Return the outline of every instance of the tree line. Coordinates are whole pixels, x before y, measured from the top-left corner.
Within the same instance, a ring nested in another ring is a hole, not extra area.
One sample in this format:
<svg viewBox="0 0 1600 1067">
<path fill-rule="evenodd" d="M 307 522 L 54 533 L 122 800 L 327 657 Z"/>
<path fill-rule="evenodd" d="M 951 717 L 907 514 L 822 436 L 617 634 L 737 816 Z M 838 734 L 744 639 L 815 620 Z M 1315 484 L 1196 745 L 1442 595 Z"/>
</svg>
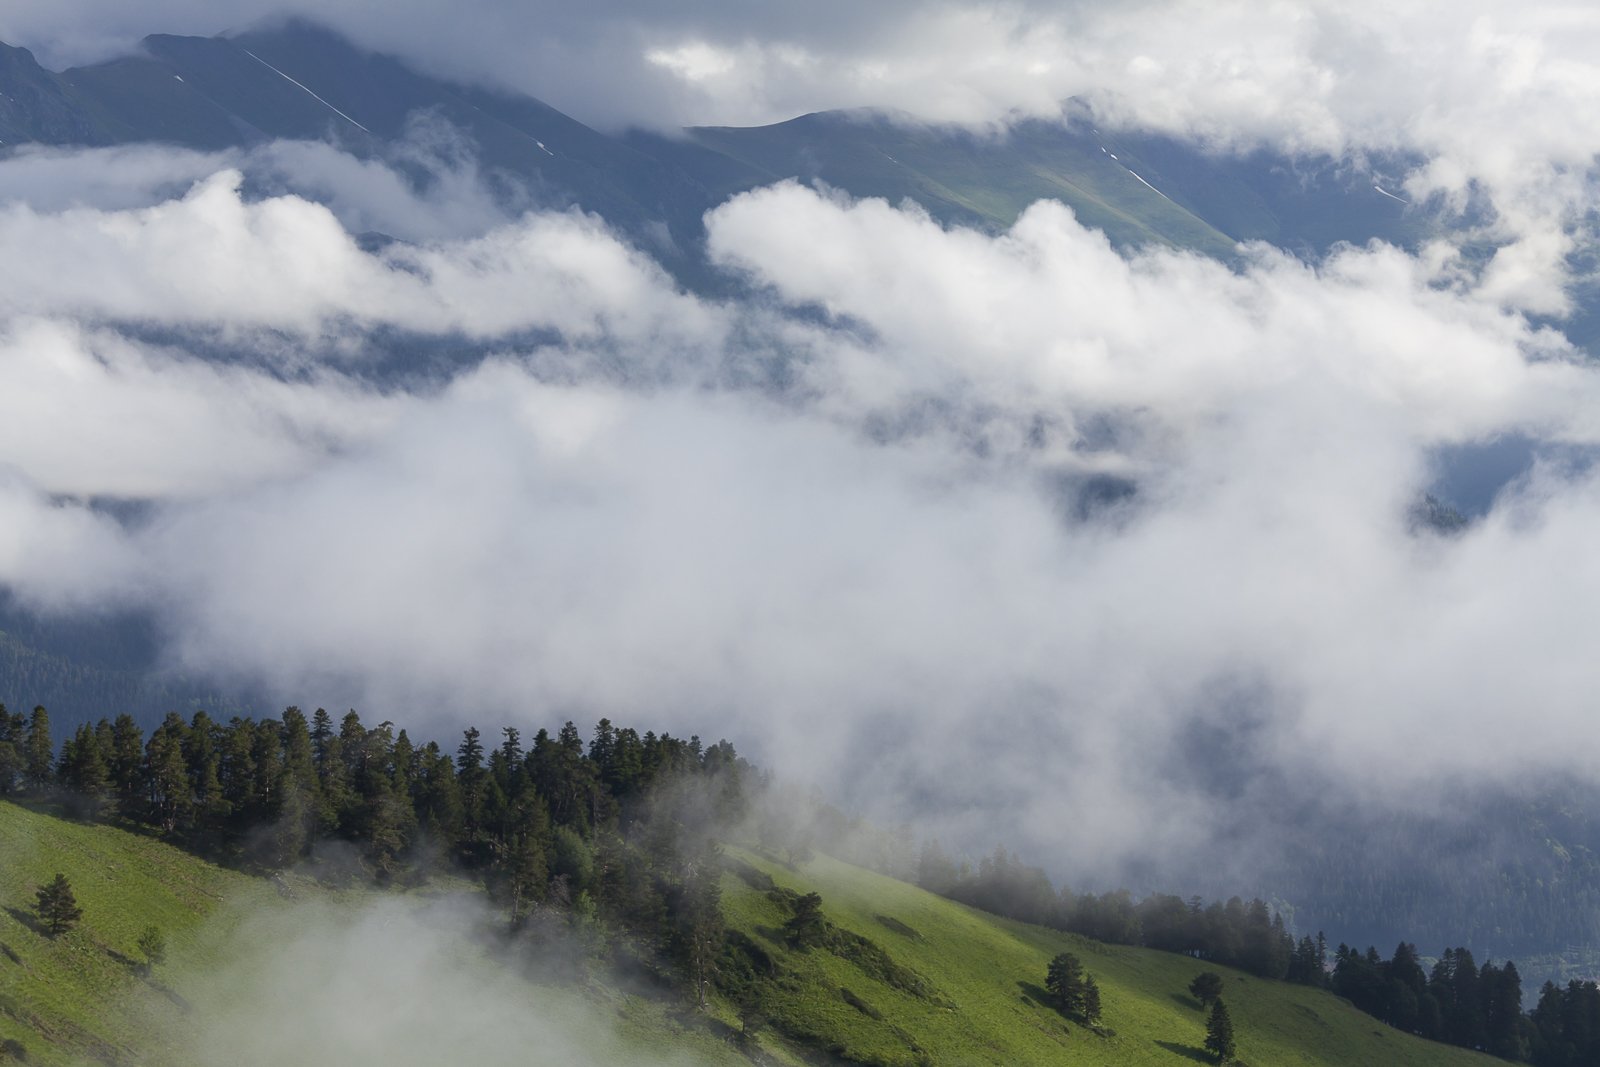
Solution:
<svg viewBox="0 0 1600 1067">
<path fill-rule="evenodd" d="M 1600 1062 L 1600 984 L 1572 980 L 1565 988 L 1546 982 L 1534 1011 L 1523 1012 L 1521 978 L 1514 962 L 1477 964 L 1470 950 L 1447 947 L 1430 970 L 1425 970 L 1414 943 L 1402 942 L 1388 961 L 1370 947 L 1363 953 L 1342 943 L 1330 953 L 1324 934 L 1292 936 L 1280 915 L 1259 899 L 1220 902 L 1155 893 L 1136 901 L 1128 890 L 1079 894 L 1054 886 L 1047 874 L 1000 847 L 974 865 L 956 862 L 934 841 L 923 846 L 915 879 L 921 887 L 990 912 L 1110 942 L 1165 950 L 1236 968 L 1266 978 L 1328 988 L 1363 1011 L 1403 1031 L 1540 1067 L 1573 1067 Z"/>
<path fill-rule="evenodd" d="M 388 720 L 368 727 L 354 710 L 336 720 L 320 707 L 309 716 L 292 706 L 277 717 L 213 719 L 202 711 L 187 719 L 173 712 L 147 737 L 128 714 L 78 727 L 56 750 L 46 709 L 25 716 L 0 708 L 0 794 L 55 799 L 77 818 L 127 820 L 200 854 L 260 871 L 290 867 L 335 845 L 378 883 L 418 881 L 447 866 L 480 878 L 516 929 L 536 920 L 556 922 L 585 934 L 613 931 L 611 948 L 633 957 L 633 962 L 679 981 L 702 1003 L 723 941 L 718 836 L 743 819 L 756 775 L 726 740 L 713 745 L 599 722 L 587 744 L 570 721 L 553 734 L 541 728 L 526 747 L 518 728 L 505 726 L 491 747 L 476 727 L 467 728 L 453 754 L 432 741 L 419 744 Z"/>
</svg>

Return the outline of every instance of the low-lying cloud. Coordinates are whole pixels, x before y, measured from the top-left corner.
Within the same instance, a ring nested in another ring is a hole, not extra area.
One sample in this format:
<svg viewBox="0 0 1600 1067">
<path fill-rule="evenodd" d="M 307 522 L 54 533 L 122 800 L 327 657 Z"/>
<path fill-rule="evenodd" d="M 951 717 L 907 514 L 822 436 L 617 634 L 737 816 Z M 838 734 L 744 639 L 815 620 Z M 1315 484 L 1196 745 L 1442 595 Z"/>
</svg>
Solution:
<svg viewBox="0 0 1600 1067">
<path fill-rule="evenodd" d="M 471 898 L 412 899 L 388 897 L 364 902 L 301 901 L 214 920 L 200 932 L 199 956 L 220 962 L 201 968 L 177 959 L 160 977 L 181 989 L 191 1008 L 178 1032 L 166 1036 L 184 1062 L 272 1066 L 285 1063 L 335 1063 L 357 1067 L 411 1067 L 454 1062 L 486 1065 L 604 1063 L 691 1064 L 695 1057 L 628 1040 L 611 1012 L 566 985 L 527 977 L 567 948 L 494 943 L 494 917 Z"/>
<path fill-rule="evenodd" d="M 748 284 L 746 298 L 696 298 L 591 216 L 543 213 L 367 252 L 335 213 L 295 194 L 244 196 L 235 160 L 169 197 L 186 160 L 86 202 L 1 205 L 7 276 L 0 350 L 0 581 L 38 607 L 71 613 L 105 600 L 158 612 L 174 666 L 252 682 L 292 703 L 352 706 L 444 736 L 460 725 L 606 715 L 658 729 L 714 735 L 890 819 L 914 815 L 976 843 L 1004 836 L 1065 871 L 1102 871 L 1199 845 L 1250 796 L 1194 765 L 1196 736 L 1228 738 L 1238 774 L 1270 773 L 1375 804 L 1410 802 L 1439 782 L 1582 770 L 1597 758 L 1586 699 L 1600 569 L 1585 548 L 1600 527 L 1600 482 L 1579 462 L 1542 462 L 1467 530 L 1444 537 L 1414 519 L 1443 451 L 1514 435 L 1571 460 L 1600 437 L 1600 376 L 1562 337 L 1507 309 L 1491 278 L 1449 246 L 1344 248 L 1317 265 L 1256 247 L 1238 270 L 1173 250 L 1123 256 L 1059 205 L 1038 204 L 1000 236 L 943 227 L 911 207 L 845 199 L 789 183 L 737 197 L 707 217 L 711 257 Z M 385 332 L 471 338 L 476 355 L 425 388 L 384 384 L 316 353 Z M 272 337 L 274 358 L 218 363 L 205 339 Z M 105 495 L 150 501 L 138 521 L 118 523 L 90 504 Z"/>
</svg>

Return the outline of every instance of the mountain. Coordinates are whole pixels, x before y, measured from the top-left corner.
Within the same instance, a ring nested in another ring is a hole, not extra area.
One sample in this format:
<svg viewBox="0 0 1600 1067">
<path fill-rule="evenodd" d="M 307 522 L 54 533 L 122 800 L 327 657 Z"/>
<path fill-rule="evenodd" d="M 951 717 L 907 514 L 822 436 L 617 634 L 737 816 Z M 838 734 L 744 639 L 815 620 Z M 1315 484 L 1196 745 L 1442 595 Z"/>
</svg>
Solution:
<svg viewBox="0 0 1600 1067">
<path fill-rule="evenodd" d="M 1438 221 L 1380 188 L 1386 166 L 1398 176 L 1403 160 L 1373 161 L 1359 168 L 1332 159 L 1295 161 L 1259 152 L 1239 159 L 1209 154 L 1175 139 L 1096 130 L 1084 113 L 1065 123 L 1029 121 L 990 135 L 872 112 L 823 112 L 760 128 L 696 127 L 671 137 L 634 131 L 613 137 L 595 130 L 530 96 L 439 81 L 309 23 L 294 21 L 273 28 L 214 38 L 147 36 L 142 54 L 57 73 L 44 71 L 23 48 L 0 52 L 0 138 L 5 144 L 100 145 L 154 142 L 212 151 L 280 138 L 327 141 L 361 157 L 383 156 L 422 117 L 448 125 L 470 146 L 484 172 L 507 178 L 506 201 L 548 207 L 575 204 L 600 215 L 695 280 L 691 260 L 703 212 L 739 192 L 786 178 L 821 182 L 860 197 L 910 198 L 944 221 L 998 230 L 1040 197 L 1060 200 L 1119 245 L 1169 244 L 1229 260 L 1238 241 L 1264 240 L 1299 251 L 1319 252 L 1339 241 L 1389 240 L 1411 245 L 1438 228 Z"/>
<path fill-rule="evenodd" d="M 427 942 L 440 902 L 470 891 L 448 878 L 410 892 L 342 889 L 303 873 L 254 878 L 213 865 L 150 837 L 107 825 L 87 825 L 0 800 L 0 1005 L 0 1050 L 26 1063 L 192 1063 L 226 1027 L 212 1013 L 243 988 L 254 990 L 264 1044 L 282 1049 L 375 1050 L 401 1022 L 393 1016 L 396 998 L 455 994 L 462 989 L 483 992 L 488 1004 L 460 1024 L 517 1031 L 518 1019 L 490 1017 L 488 1007 L 510 1003 L 545 1020 L 544 1052 L 582 1037 L 574 1062 L 991 1064 L 1095 1062 L 1109 1067 L 1200 1060 L 1205 1016 L 1185 988 L 1202 966 L 1179 955 L 1114 946 L 1000 919 L 819 854 L 795 870 L 743 849 L 730 849 L 722 888 L 734 957 L 779 974 L 752 1046 L 731 1039 L 740 1025 L 738 1005 L 714 999 L 706 1013 L 682 1013 L 660 992 L 630 987 L 601 967 L 574 983 L 529 977 L 528 963 L 508 949 L 467 942 L 448 954 L 411 956 L 391 944 L 397 936 Z M 1498 1061 L 1392 1031 L 1324 991 L 1258 979 L 1221 968 L 1243 1061 L 1261 1064 L 1390 1064 L 1426 1067 Z M 370 924 L 407 961 L 424 960 L 427 967 L 400 975 L 404 989 L 373 976 L 365 989 L 329 979 L 301 999 L 270 984 L 285 966 L 304 981 L 327 960 L 306 937 L 329 919 L 347 929 Z M 1063 950 L 1078 954 L 1103 990 L 1103 1025 L 1098 1032 L 1062 1017 L 1041 989 L 1049 959 Z M 820 893 L 825 920 L 866 953 L 790 948 L 777 929 L 786 917 L 785 894 Z M 67 876 L 85 916 L 77 929 L 49 939 L 34 924 L 34 887 L 59 872 Z M 308 1010 L 309 996 L 341 990 L 341 1011 L 310 1020 L 276 1013 Z M 154 925 L 167 941 L 166 961 L 145 969 L 139 937 Z M 349 1039 L 306 1034 L 325 1017 L 349 1018 Z M 478 1034 L 461 1033 L 457 1047 L 472 1048 Z"/>
<path fill-rule="evenodd" d="M 1311 257 L 1342 241 L 1389 240 L 1411 248 L 1448 224 L 1427 209 L 1403 203 L 1398 182 L 1412 161 L 1402 155 L 1364 160 L 1291 159 L 1264 152 L 1228 157 L 1168 137 L 1098 128 L 1079 110 L 1063 123 L 1025 122 L 996 134 L 921 124 L 879 112 L 822 112 L 759 128 L 693 127 L 673 135 L 600 132 L 527 95 L 439 80 L 306 22 L 212 38 L 151 35 L 137 55 L 59 72 L 46 71 L 24 48 L 0 46 L 0 155 L 34 146 L 178 145 L 204 151 L 238 150 L 284 138 L 326 142 L 363 159 L 382 160 L 420 184 L 429 180 L 408 161 L 404 146 L 419 129 L 448 130 L 508 209 L 580 207 L 598 214 L 699 291 L 717 293 L 737 283 L 714 272 L 700 253 L 703 213 L 737 193 L 787 178 L 819 182 L 856 196 L 910 199 L 947 223 L 1000 231 L 1040 196 L 1061 200 L 1120 247 L 1172 246 L 1232 262 L 1239 241 L 1263 241 Z M 1549 798 L 1507 802 L 1474 838 L 1422 818 L 1374 828 L 1357 818 L 1316 812 L 1286 830 L 1285 839 L 1302 842 L 1258 890 L 1287 899 L 1332 935 L 1389 945 L 1400 936 L 1491 945 L 1496 953 L 1557 952 L 1560 930 L 1594 931 L 1600 834 L 1587 816 L 1556 818 Z M 127 710 L 149 729 L 169 710 L 204 706 L 220 719 L 252 705 L 247 695 L 162 673 L 154 623 L 140 615 L 70 623 L 47 621 L 14 604 L 0 602 L 0 698 L 15 710 L 48 704 L 59 730 Z M 1437 844 L 1463 841 L 1471 860 L 1447 868 Z M 1407 860 L 1428 855 L 1426 871 L 1405 870 Z M 1370 858 L 1374 839 L 1395 863 Z M 394 347 L 429 343 L 402 337 Z M 1149 888 L 1184 888 L 1159 879 Z M 1592 311 L 1584 328 L 1600 330 Z"/>
</svg>

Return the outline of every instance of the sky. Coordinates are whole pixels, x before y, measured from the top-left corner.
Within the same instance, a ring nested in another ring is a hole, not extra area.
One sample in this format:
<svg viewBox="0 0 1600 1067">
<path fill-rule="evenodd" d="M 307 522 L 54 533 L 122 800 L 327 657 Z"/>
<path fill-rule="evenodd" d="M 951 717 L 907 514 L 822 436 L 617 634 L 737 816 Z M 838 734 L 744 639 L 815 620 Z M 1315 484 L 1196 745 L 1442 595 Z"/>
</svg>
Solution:
<svg viewBox="0 0 1600 1067">
<path fill-rule="evenodd" d="M 435 179 L 420 193 L 387 164 L 304 143 L 209 155 L 152 148 L 25 151 L 0 160 L 0 582 L 36 610 L 68 617 L 127 608 L 155 614 L 169 665 L 432 730 L 600 717 L 716 738 L 884 817 L 981 845 L 1004 839 L 1065 876 L 1108 877 L 1143 858 L 1200 849 L 1272 780 L 1370 804 L 1424 808 L 1452 781 L 1520 783 L 1593 767 L 1600 521 L 1600 372 L 1562 334 L 1595 204 L 1592 162 L 1600 146 L 1600 18 L 1575 5 L 1355 4 L 508 5 L 324 2 L 319 17 L 430 70 L 528 90 L 600 126 L 773 121 L 822 107 L 874 105 L 993 131 L 1082 95 L 1102 121 L 1189 137 L 1220 153 L 1264 145 L 1288 154 L 1414 152 L 1408 197 L 1490 205 L 1491 259 L 1454 245 L 1340 247 L 1312 261 L 1257 245 L 1234 268 L 1181 251 L 1120 252 L 1058 203 L 1037 203 L 1003 234 L 944 227 L 918 210 L 788 182 L 736 196 L 706 216 L 709 255 L 742 295 L 696 296 L 599 219 L 575 213 L 505 213 L 470 160 L 421 158 Z M 249 3 L 21 3 L 0 12 L 0 36 L 57 66 L 108 55 L 150 31 L 213 33 L 269 14 Z M 1419 528 L 1413 512 L 1452 454 L 1509 438 L 1542 457 L 1452 537 Z M 383 385 L 363 370 L 395 335 L 471 342 L 489 356 L 436 382 Z M 149 502 L 132 520 L 93 505 L 107 497 Z M 1199 758 L 1220 737 L 1234 754 L 1222 771 Z M 377 229 L 402 241 L 373 251 L 351 235 Z M 247 193 L 261 174 L 292 192 Z"/>
</svg>

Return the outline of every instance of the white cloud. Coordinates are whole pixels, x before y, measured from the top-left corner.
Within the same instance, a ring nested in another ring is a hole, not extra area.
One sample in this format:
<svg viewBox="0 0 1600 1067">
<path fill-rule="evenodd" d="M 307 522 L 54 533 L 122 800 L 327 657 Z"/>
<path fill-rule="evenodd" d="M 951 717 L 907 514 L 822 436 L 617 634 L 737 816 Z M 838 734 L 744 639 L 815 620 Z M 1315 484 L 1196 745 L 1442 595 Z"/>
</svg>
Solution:
<svg viewBox="0 0 1600 1067">
<path fill-rule="evenodd" d="M 161 498 L 206 495 L 304 471 L 328 451 L 349 445 L 398 419 L 405 402 L 370 396 L 330 375 L 312 383 L 291 384 L 257 371 L 200 362 L 173 351 L 137 345 L 109 332 L 87 333 L 54 321 L 18 320 L 0 335 L 0 453 L 47 492 L 79 497 Z"/>
<path fill-rule="evenodd" d="M 674 294 L 665 274 L 653 261 L 618 241 L 598 219 L 580 214 L 536 214 L 469 239 L 363 251 L 329 208 L 292 194 L 251 201 L 240 195 L 241 172 L 228 168 L 200 180 L 181 198 L 118 211 L 76 206 L 45 213 L 19 201 L 0 208 L 0 313 L 11 315 L 67 315 L 89 319 L 283 331 L 315 337 L 384 324 L 422 332 L 455 332 L 482 339 L 533 329 L 555 330 L 572 337 L 696 334 L 714 327 L 694 302 Z"/>
<path fill-rule="evenodd" d="M 756 120 L 820 106 L 877 103 L 977 124 L 1052 110 L 1065 93 L 1095 90 L 1104 115 L 1221 144 L 1341 152 L 1414 147 L 1427 157 L 1405 194 L 1490 198 L 1506 245 L 1480 273 L 1452 247 L 1339 249 L 1317 265 L 1255 247 L 1239 269 L 1163 250 L 1125 259 L 1058 205 L 1038 204 L 999 237 L 941 227 L 915 211 L 783 185 L 736 198 L 708 218 L 712 254 L 762 289 L 754 300 L 701 301 L 590 217 L 537 214 L 499 223 L 469 169 L 444 168 L 434 197 L 409 192 L 389 170 L 305 145 L 225 157 L 31 154 L 0 164 L 0 456 L 11 472 L 0 497 L 0 581 L 58 608 L 138 595 L 157 606 L 185 665 L 261 679 L 301 703 L 350 701 L 430 723 L 599 712 L 677 731 L 723 732 L 764 758 L 893 808 L 922 808 L 933 791 L 1057 857 L 1110 864 L 1131 848 L 1162 854 L 1223 813 L 1183 771 L 1192 726 L 1248 723 L 1254 759 L 1385 802 L 1443 779 L 1588 769 L 1598 755 L 1589 722 L 1600 488 L 1587 470 L 1547 464 L 1458 538 L 1414 534 L 1406 513 L 1434 477 L 1438 450 L 1512 434 L 1582 452 L 1600 443 L 1600 377 L 1562 341 L 1508 308 L 1559 309 L 1600 143 L 1591 15 L 1550 6 L 1426 5 L 875 6 L 767 13 L 707 3 L 583 17 L 546 8 L 386 9 L 383 26 L 355 7 L 326 12 L 374 41 L 462 73 L 468 52 L 504 81 L 541 70 L 603 117 Z M 287 334 L 290 347 L 345 341 L 373 327 L 462 334 L 507 352 L 422 395 L 376 396 L 332 374 L 290 382 L 117 337 L 128 321 L 162 329 Z M 78 42 L 91 5 L 22 6 L 0 18 L 0 35 L 51 28 Z M 130 531 L 55 495 L 157 497 L 152 519 Z M 364 253 L 348 231 L 401 225 L 420 203 L 414 246 Z M 291 175 L 303 194 L 242 198 L 237 170 Z M 136 15 L 193 25 L 248 10 L 171 3 Z M 1137 494 L 1094 510 L 1089 475 L 1126 478 Z M 539 48 L 568 53 L 547 67 L 528 60 L 528 11 L 549 18 Z M 82 162 L 128 163 L 124 177 L 83 180 Z M 1075 806 L 1109 814 L 1064 825 L 1056 813 Z M 729 383 L 783 380 L 781 397 Z M 823 307 L 834 324 L 784 309 Z"/>
<path fill-rule="evenodd" d="M 1148 849 L 1176 849 L 1227 809 L 1197 802 L 1183 747 L 1194 724 L 1253 721 L 1253 758 L 1382 800 L 1441 779 L 1588 765 L 1587 671 L 1573 651 L 1595 637 L 1583 611 L 1600 586 L 1579 548 L 1600 518 L 1600 491 L 1586 472 L 1548 470 L 1456 540 L 1415 535 L 1407 521 L 1440 448 L 1512 433 L 1573 447 L 1600 443 L 1600 375 L 1476 288 L 1445 250 L 1348 249 L 1315 268 L 1262 248 L 1241 272 L 1173 251 L 1124 259 L 1057 205 L 1038 205 L 1001 237 L 942 228 L 919 213 L 785 185 L 736 198 L 710 218 L 712 251 L 768 290 L 752 305 L 704 306 L 647 269 L 616 289 L 615 243 L 567 216 L 532 218 L 436 255 L 415 274 L 419 304 L 445 305 L 463 262 L 483 277 L 517 277 L 494 257 L 554 225 L 547 253 L 572 281 L 560 298 L 579 308 L 678 307 L 675 313 L 598 315 L 581 345 L 489 360 L 434 395 L 377 400 L 330 381 L 285 387 L 41 326 L 61 365 L 88 377 L 93 411 L 174 410 L 171 435 L 128 429 L 128 454 L 166 468 L 161 449 L 193 441 L 213 466 L 178 475 L 154 518 L 123 534 L 71 509 L 59 514 L 99 531 L 109 587 L 149 590 L 185 668 L 242 674 L 302 703 L 349 703 L 445 729 L 464 720 L 597 714 L 730 738 L 762 758 L 902 815 L 935 793 L 1015 829 L 1007 837 L 1086 868 Z M 93 450 L 47 452 L 24 469 L 93 495 L 130 476 Z M 704 389 L 715 368 L 773 359 L 782 350 L 796 382 L 781 403 L 749 388 Z M 1107 471 L 1138 483 L 1135 497 L 1096 513 L 1083 478 Z M 34 395 L 69 394 L 38 343 L 12 372 L 34 368 Z M 694 361 L 669 387 L 629 369 L 653 366 L 663 345 Z M 774 316 L 771 303 L 825 307 L 845 328 Z M 41 596 L 61 581 L 81 603 L 92 577 L 29 573 Z M 1115 817 L 1063 825 L 1061 805 L 1114 809 Z M 1532 694 L 1540 714 L 1507 727 L 1503 709 Z M 350 314 L 325 294 L 325 316 Z"/>
<path fill-rule="evenodd" d="M 358 1067 L 411 1067 L 453 1062 L 490 1066 L 590 1063 L 690 1064 L 695 1061 L 693 1040 L 683 1041 L 676 1052 L 671 1040 L 628 1038 L 613 1012 L 563 983 L 535 976 L 561 948 L 493 944 L 495 918 L 472 898 L 416 899 L 384 898 L 363 902 L 308 901 L 243 910 L 237 902 L 201 931 L 201 953 L 221 962 L 201 969 L 177 959 L 162 977 L 181 988 L 192 1010 L 166 1039 L 198 1062 L 228 1062 L 248 1067 L 294 1063 L 338 1063 Z M 151 1017 L 171 1017 L 170 1007 L 162 1004 Z"/>
</svg>

